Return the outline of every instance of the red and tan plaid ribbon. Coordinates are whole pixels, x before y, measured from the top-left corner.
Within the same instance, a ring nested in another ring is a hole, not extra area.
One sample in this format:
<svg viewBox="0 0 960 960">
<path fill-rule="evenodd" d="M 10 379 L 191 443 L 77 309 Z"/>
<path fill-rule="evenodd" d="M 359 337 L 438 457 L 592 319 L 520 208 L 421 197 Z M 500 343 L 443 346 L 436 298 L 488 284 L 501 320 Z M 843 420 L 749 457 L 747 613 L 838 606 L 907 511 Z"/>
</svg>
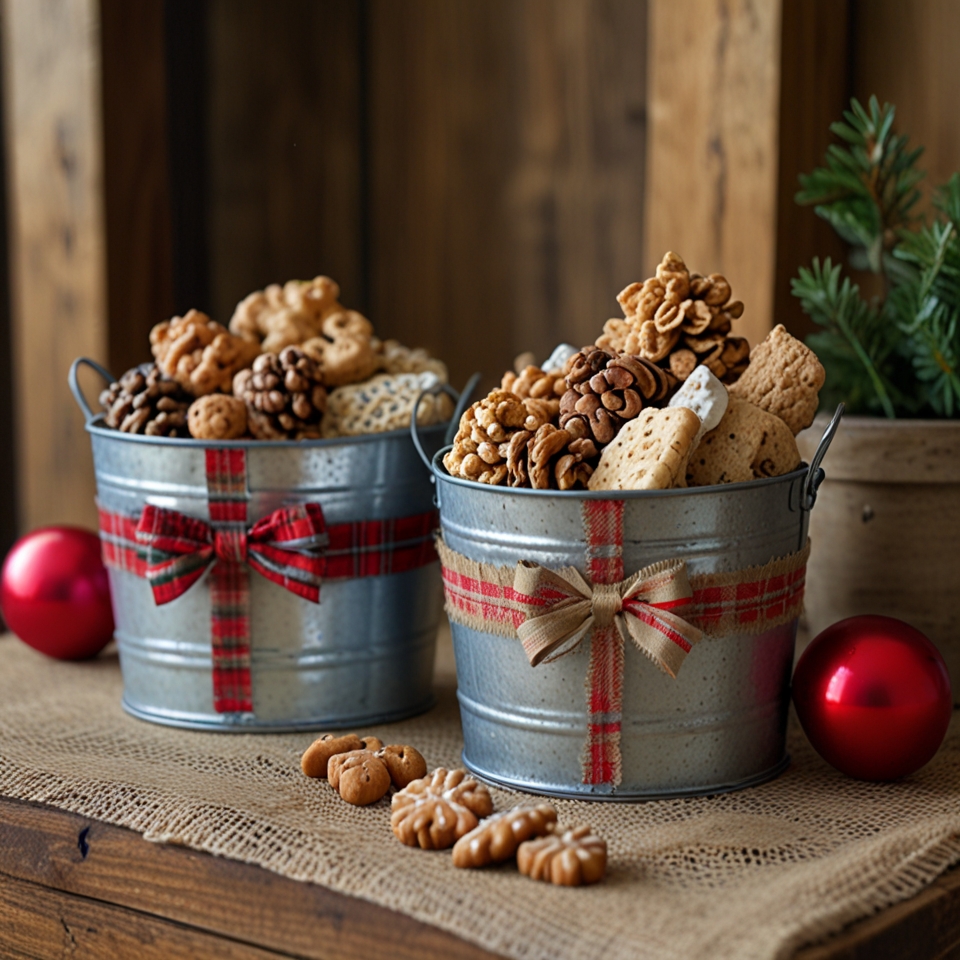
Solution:
<svg viewBox="0 0 960 960">
<path fill-rule="evenodd" d="M 345 523 L 326 528 L 320 504 L 310 503 L 280 508 L 247 529 L 246 457 L 244 449 L 213 449 L 205 451 L 210 523 L 147 504 L 139 518 L 120 515 L 100 508 L 100 531 L 104 563 L 148 579 L 157 605 L 172 601 L 189 589 L 212 563 L 210 578 L 214 708 L 218 712 L 253 712 L 250 670 L 248 565 L 267 578 L 308 601 L 319 602 L 321 580 L 385 575 L 419 568 L 437 559 L 433 538 L 437 525 L 436 511 L 400 518 Z"/>
<path fill-rule="evenodd" d="M 587 566 L 592 586 L 573 568 L 554 572 L 522 560 L 516 567 L 498 567 L 469 560 L 438 541 L 448 613 L 453 621 L 479 631 L 520 638 L 533 666 L 567 654 L 589 635 L 591 647 L 586 682 L 588 734 L 583 757 L 583 781 L 589 785 L 618 785 L 622 778 L 620 745 L 625 640 L 629 639 L 668 674 L 675 677 L 685 657 L 701 633 L 710 636 L 762 632 L 792 620 L 801 613 L 808 545 L 797 553 L 760 566 L 724 574 L 695 575 L 687 579 L 683 561 L 661 561 L 624 580 L 623 563 L 623 501 L 587 500 L 582 504 Z"/>
<path fill-rule="evenodd" d="M 611 623 L 594 631 L 586 682 L 588 702 L 588 737 L 583 756 L 583 782 L 589 784 L 618 784 L 621 780 L 621 761 L 620 744 L 624 657 L 623 641 Z M 586 546 L 587 571 L 595 584 L 614 584 L 624 580 L 623 551 L 623 522 L 624 502 L 615 500 L 584 500 L 582 514 Z"/>
</svg>

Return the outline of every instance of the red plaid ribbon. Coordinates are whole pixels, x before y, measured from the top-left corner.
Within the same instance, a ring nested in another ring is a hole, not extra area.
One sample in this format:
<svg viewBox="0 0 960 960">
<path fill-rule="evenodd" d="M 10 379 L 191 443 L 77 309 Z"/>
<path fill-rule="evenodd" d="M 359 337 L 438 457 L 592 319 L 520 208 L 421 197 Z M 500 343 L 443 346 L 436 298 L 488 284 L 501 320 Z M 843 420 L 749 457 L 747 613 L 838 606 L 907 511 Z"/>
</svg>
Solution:
<svg viewBox="0 0 960 960">
<path fill-rule="evenodd" d="M 625 580 L 623 561 L 623 501 L 584 500 L 582 508 L 587 570 L 594 586 L 587 584 L 575 569 L 551 572 L 523 560 L 514 568 L 478 564 L 439 543 L 447 611 L 453 621 L 479 631 L 519 637 L 533 666 L 569 653 L 589 634 L 591 647 L 587 679 L 588 736 L 582 760 L 584 784 L 617 786 L 621 780 L 621 735 L 625 635 L 673 677 L 699 633 L 715 636 L 744 632 L 758 633 L 796 618 L 802 607 L 808 546 L 796 554 L 756 567 L 724 574 L 703 574 L 675 580 L 684 565 L 678 561 L 662 561 Z M 570 631 L 572 606 L 581 607 L 582 626 Z M 640 621 L 621 629 L 630 615 Z"/>
<path fill-rule="evenodd" d="M 345 523 L 326 528 L 321 505 L 310 503 L 278 509 L 247 529 L 246 459 L 244 449 L 213 449 L 205 451 L 210 523 L 148 504 L 138 519 L 99 509 L 103 562 L 149 580 L 157 605 L 171 602 L 191 587 L 212 563 L 210 581 L 214 708 L 217 712 L 251 712 L 248 565 L 263 576 L 308 601 L 319 603 L 321 580 L 384 575 L 418 568 L 437 559 L 433 538 L 437 525 L 436 511 L 401 518 Z"/>
<path fill-rule="evenodd" d="M 621 779 L 620 735 L 621 731 L 624 658 L 624 644 L 613 624 L 593 631 L 586 684 L 588 699 L 588 737 L 583 756 L 583 782 L 587 784 L 618 784 Z M 624 580 L 623 551 L 623 522 L 624 502 L 616 500 L 583 500 L 582 514 L 586 543 L 587 568 L 593 583 L 612 584 Z"/>
</svg>

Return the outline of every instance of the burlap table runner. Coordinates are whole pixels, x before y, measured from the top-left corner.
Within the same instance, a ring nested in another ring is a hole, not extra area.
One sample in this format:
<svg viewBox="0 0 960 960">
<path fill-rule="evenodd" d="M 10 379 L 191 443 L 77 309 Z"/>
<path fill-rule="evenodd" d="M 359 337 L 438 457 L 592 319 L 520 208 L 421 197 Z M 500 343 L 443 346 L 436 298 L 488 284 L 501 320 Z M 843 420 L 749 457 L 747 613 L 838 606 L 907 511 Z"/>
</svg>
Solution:
<svg viewBox="0 0 960 960">
<path fill-rule="evenodd" d="M 510 957 L 537 960 L 780 958 L 862 916 L 915 894 L 960 857 L 960 728 L 955 720 L 943 749 L 927 768 L 902 783 L 881 785 L 854 782 L 833 771 L 816 757 L 797 728 L 790 734 L 791 768 L 778 780 L 760 787 L 716 797 L 629 805 L 557 801 L 561 822 L 588 822 L 609 842 L 610 868 L 605 882 L 593 888 L 563 889 L 528 880 L 508 866 L 472 872 L 453 868 L 449 854 L 406 849 L 390 833 L 387 799 L 367 809 L 348 806 L 325 783 L 306 780 L 299 771 L 298 757 L 311 735 L 221 735 L 172 730 L 131 719 L 120 710 L 121 678 L 114 653 L 82 665 L 48 661 L 9 637 L 0 641 L 0 794 L 49 804 L 136 830 L 152 841 L 169 841 L 256 864 L 297 880 L 315 882 L 398 910 Z M 369 730 L 389 742 L 413 742 L 432 765 L 456 766 L 462 744 L 452 675 L 438 673 L 439 706 L 421 718 Z M 493 797 L 500 810 L 523 797 L 496 789 Z"/>
</svg>

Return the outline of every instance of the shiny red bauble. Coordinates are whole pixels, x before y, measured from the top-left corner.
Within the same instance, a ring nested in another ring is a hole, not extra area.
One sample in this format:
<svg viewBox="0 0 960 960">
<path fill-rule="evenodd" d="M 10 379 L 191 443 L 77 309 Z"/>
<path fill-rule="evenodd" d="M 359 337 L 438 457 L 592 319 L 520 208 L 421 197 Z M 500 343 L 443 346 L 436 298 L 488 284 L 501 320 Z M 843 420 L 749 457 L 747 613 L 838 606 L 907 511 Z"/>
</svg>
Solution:
<svg viewBox="0 0 960 960">
<path fill-rule="evenodd" d="M 9 629 L 28 645 L 49 656 L 66 660 L 77 660 L 92 657 L 101 651 L 112 638 L 114 627 L 107 573 L 102 562 L 99 538 L 89 531 L 74 527 L 60 526 L 39 529 L 20 539 L 6 556 L 0 576 L 0 610 Z"/>
<path fill-rule="evenodd" d="M 793 698 L 801 724 L 813 746 L 824 759 L 846 775 L 865 780 L 894 780 L 919 770 L 935 755 L 945 735 L 953 711 L 949 675 L 942 655 L 925 635 L 902 621 L 885 616 L 867 615 L 845 619 L 824 630 L 810 643 L 797 664 L 793 681 Z"/>
</svg>

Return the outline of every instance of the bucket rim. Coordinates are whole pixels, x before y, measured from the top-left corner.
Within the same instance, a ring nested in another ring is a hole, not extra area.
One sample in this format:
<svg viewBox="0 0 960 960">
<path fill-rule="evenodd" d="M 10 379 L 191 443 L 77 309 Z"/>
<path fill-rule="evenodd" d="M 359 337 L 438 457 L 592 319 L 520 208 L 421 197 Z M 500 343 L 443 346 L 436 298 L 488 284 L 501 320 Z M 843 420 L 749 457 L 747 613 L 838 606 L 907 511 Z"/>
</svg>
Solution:
<svg viewBox="0 0 960 960">
<path fill-rule="evenodd" d="M 410 439 L 410 428 L 406 427 L 394 430 L 350 436 L 317 439 L 283 440 L 240 439 L 232 440 L 201 440 L 191 437 L 161 437 L 126 433 L 101 425 L 106 414 L 98 414 L 84 426 L 86 431 L 93 436 L 124 442 L 195 449 L 221 448 L 226 449 L 270 449 L 294 447 L 300 449 L 321 449 L 403 438 Z M 420 432 L 428 435 L 445 433 L 451 421 L 445 421 L 419 428 Z"/>
<path fill-rule="evenodd" d="M 451 476 L 442 463 L 443 456 L 452 448 L 452 444 L 439 449 L 431 461 L 431 471 L 436 480 L 462 487 L 484 494 L 506 496 L 520 496 L 546 498 L 558 498 L 570 500 L 632 500 L 694 496 L 704 496 L 719 492 L 747 490 L 802 480 L 806 477 L 810 466 L 803 461 L 795 470 L 780 476 L 726 484 L 716 484 L 707 486 L 650 490 L 606 490 L 600 491 L 578 490 L 547 490 L 486 484 Z"/>
</svg>

